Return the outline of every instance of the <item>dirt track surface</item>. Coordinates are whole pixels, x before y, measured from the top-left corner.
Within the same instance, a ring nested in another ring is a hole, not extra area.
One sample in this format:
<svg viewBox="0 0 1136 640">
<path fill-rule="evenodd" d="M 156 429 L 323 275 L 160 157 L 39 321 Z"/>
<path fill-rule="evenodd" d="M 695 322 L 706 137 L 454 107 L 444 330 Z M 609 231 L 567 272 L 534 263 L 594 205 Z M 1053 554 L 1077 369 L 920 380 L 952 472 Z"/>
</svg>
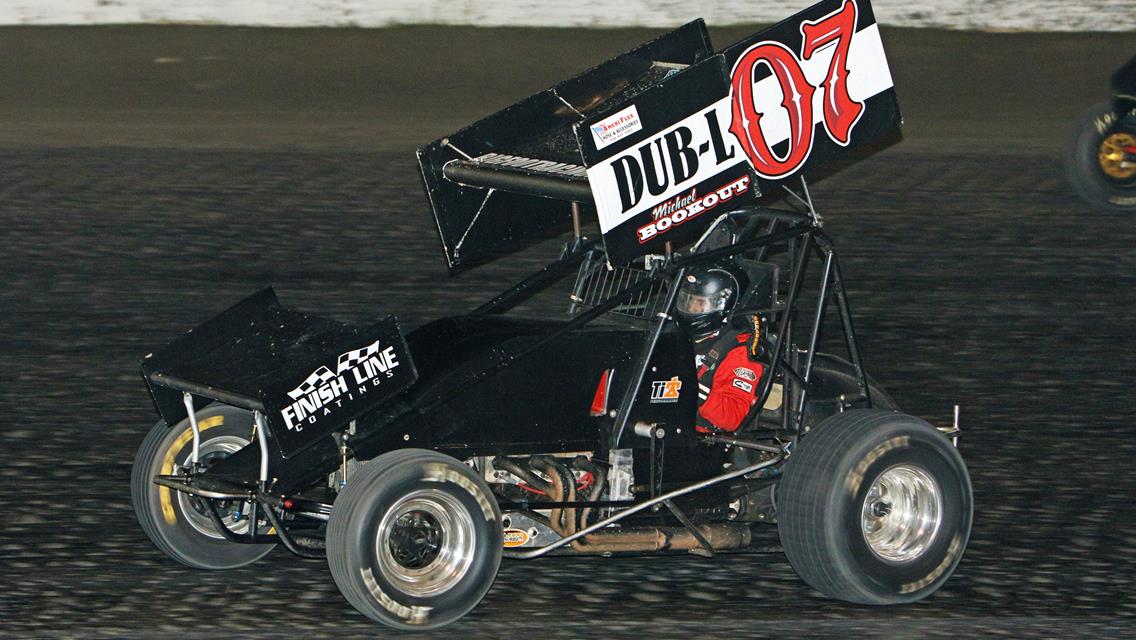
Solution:
<svg viewBox="0 0 1136 640">
<path fill-rule="evenodd" d="M 0 269 L 7 283 L 0 293 L 1 480 L 7 507 L 0 543 L 0 635 L 15 637 L 381 637 L 397 635 L 369 622 L 342 600 L 324 563 L 300 561 L 279 549 L 254 566 L 223 573 L 192 571 L 164 558 L 145 538 L 132 516 L 128 488 L 131 457 L 156 416 L 137 372 L 140 356 L 262 286 L 274 285 L 284 305 L 357 323 L 395 312 L 410 326 L 467 309 L 548 258 L 549 246 L 449 279 L 408 149 L 604 56 L 603 47 L 550 59 L 541 78 L 509 76 L 517 56 L 547 59 L 556 38 L 528 33 L 414 29 L 391 32 L 391 55 L 379 61 L 362 54 L 375 35 L 348 31 L 333 42 L 358 49 L 351 64 L 314 31 L 250 33 L 249 42 L 272 41 L 271 55 L 227 58 L 240 69 L 200 75 L 218 81 L 211 98 L 145 80 L 143 65 L 97 66 L 98 50 L 73 51 L 64 30 L 0 29 L 5 56 L 22 55 L 22 71 L 0 66 L 4 99 L 0 157 Z M 903 31 L 885 36 L 908 121 L 908 141 L 815 185 L 814 196 L 840 249 L 857 324 L 872 373 L 909 412 L 944 424 L 954 403 L 962 404 L 963 450 L 974 482 L 976 503 L 973 539 L 956 574 L 939 593 L 920 604 L 882 609 L 832 603 L 804 586 L 780 554 L 507 562 L 483 604 L 440 637 L 827 637 L 902 638 L 994 636 L 1131 637 L 1136 614 L 1132 459 L 1136 459 L 1136 426 L 1131 301 L 1136 288 L 1133 217 L 1095 214 L 1073 196 L 1061 176 L 1058 148 L 1076 113 L 1104 96 L 1106 75 L 1136 44 L 1119 36 L 1005 36 Z M 122 55 L 184 56 L 182 66 L 236 29 L 112 29 L 92 40 Z M 421 91 L 359 89 L 365 70 L 406 62 L 406 45 L 460 49 L 446 87 L 435 86 L 441 72 L 424 68 Z M 1025 77 L 994 92 L 980 79 L 1003 73 L 991 60 L 1017 59 L 1025 49 L 1049 78 Z M 273 62 L 339 69 L 344 86 L 312 79 L 276 85 Z M 610 53 L 635 42 L 639 33 L 616 31 Z M 1039 102 L 1037 84 L 1055 87 L 1050 100 Z M 1085 63 L 1101 42 L 1116 47 Z M 1083 57 L 1076 66 L 1056 64 L 1072 53 Z M 1020 136 L 1040 129 L 1036 145 Z M 294 129 L 279 114 L 297 113 Z"/>
<path fill-rule="evenodd" d="M 154 146 L 178 148 L 388 150 L 407 152 L 662 33 L 651 29 L 481 29 L 465 27 L 409 27 L 397 29 L 268 29 L 170 26 L 0 28 L 0 146 Z M 937 149 L 996 148 L 1000 151 L 1061 147 L 1072 120 L 1090 104 L 1103 98 L 1109 74 L 1136 51 L 1136 35 L 1129 33 L 1003 34 L 884 28 L 882 34 L 904 115 L 907 145 Z M 711 28 L 712 41 L 719 49 L 756 31 L 758 27 Z"/>
</svg>

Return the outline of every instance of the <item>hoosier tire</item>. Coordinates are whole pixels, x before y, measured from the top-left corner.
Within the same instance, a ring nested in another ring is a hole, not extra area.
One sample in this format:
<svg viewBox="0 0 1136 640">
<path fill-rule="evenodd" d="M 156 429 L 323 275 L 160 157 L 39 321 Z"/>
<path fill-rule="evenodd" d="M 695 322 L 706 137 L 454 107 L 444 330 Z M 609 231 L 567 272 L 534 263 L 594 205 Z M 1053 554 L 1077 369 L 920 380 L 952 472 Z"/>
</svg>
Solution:
<svg viewBox="0 0 1136 640">
<path fill-rule="evenodd" d="M 185 419 L 170 428 L 165 421 L 158 421 L 140 445 L 133 464 L 131 478 L 131 499 L 136 516 L 142 529 L 159 550 L 178 562 L 194 568 L 219 570 L 236 568 L 256 561 L 271 551 L 274 545 L 248 545 L 226 541 L 210 520 L 202 500 L 153 483 L 154 476 L 175 474 L 189 465 L 192 449 L 192 432 L 189 421 Z M 212 405 L 197 412 L 200 432 L 200 461 L 207 466 L 231 454 L 249 443 L 252 432 L 253 417 L 248 411 L 222 405 Z M 222 502 L 218 509 L 223 517 L 241 510 L 247 513 L 247 507 Z M 247 519 L 229 524 L 238 533 L 248 528 Z"/>
<path fill-rule="evenodd" d="M 350 480 L 334 504 L 327 528 L 327 554 L 329 567 L 338 588 L 351 605 L 369 618 L 399 629 L 432 629 L 454 622 L 479 603 L 495 579 L 502 554 L 501 512 L 487 484 L 472 469 L 451 457 L 427 450 L 408 449 L 385 453 L 363 466 Z"/>
<path fill-rule="evenodd" d="M 901 413 L 875 409 L 857 409 L 831 416 L 801 438 L 787 463 L 777 493 L 779 535 L 788 560 L 800 577 L 816 590 L 830 597 L 854 603 L 879 605 L 915 602 L 936 591 L 954 572 L 969 539 L 973 511 L 971 485 L 963 459 L 945 436 L 924 421 Z"/>
</svg>

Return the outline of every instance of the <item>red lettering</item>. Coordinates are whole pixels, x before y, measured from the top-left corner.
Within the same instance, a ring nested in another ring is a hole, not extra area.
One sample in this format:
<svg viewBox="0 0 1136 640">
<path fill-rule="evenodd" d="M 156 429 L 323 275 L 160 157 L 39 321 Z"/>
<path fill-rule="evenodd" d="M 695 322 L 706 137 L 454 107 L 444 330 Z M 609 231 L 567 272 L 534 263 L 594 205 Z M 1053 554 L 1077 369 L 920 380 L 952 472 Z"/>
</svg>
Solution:
<svg viewBox="0 0 1136 640">
<path fill-rule="evenodd" d="M 731 74 L 732 116 L 730 130 L 737 138 L 756 172 L 766 178 L 775 179 L 789 175 L 801 167 L 811 153 L 814 132 L 812 99 L 817 88 L 823 89 L 822 120 L 830 138 L 839 145 L 849 145 L 851 132 L 865 110 L 864 104 L 853 100 L 848 91 L 848 53 L 857 22 L 858 10 L 855 0 L 844 0 L 841 8 L 815 21 L 803 21 L 800 26 L 803 39 L 800 57 L 780 43 L 771 41 L 758 43 L 743 53 L 738 59 Z M 760 123 L 764 113 L 758 111 L 754 93 L 754 78 L 758 65 L 765 65 L 779 84 L 783 97 L 781 104 L 788 117 L 790 127 L 787 153 L 778 158 L 765 136 Z M 820 49 L 832 44 L 836 47 L 825 80 L 816 88 L 807 81 L 800 60 L 808 60 Z"/>
<path fill-rule="evenodd" d="M 847 84 L 849 72 L 848 63 L 848 52 L 857 21 L 857 6 L 853 0 L 846 0 L 839 10 L 815 22 L 804 21 L 800 26 L 803 37 L 802 58 L 809 59 L 819 49 L 835 41 L 835 49 L 824 84 L 823 109 L 823 122 L 831 138 L 841 145 L 848 145 L 851 130 L 864 111 L 864 103 L 853 101 L 848 92 Z"/>
<path fill-rule="evenodd" d="M 732 74 L 732 89 L 733 93 L 731 131 L 738 139 L 758 174 L 768 178 L 776 178 L 791 173 L 800 167 L 808 156 L 812 145 L 813 126 L 812 119 L 812 99 L 815 89 L 807 81 L 799 63 L 791 50 L 776 42 L 765 42 L 752 47 L 739 58 Z M 758 64 L 766 64 L 779 83 L 783 94 L 782 107 L 788 112 L 790 127 L 789 149 L 784 158 L 777 158 L 765 138 L 760 124 L 763 114 L 757 111 L 754 99 L 754 72 Z"/>
</svg>

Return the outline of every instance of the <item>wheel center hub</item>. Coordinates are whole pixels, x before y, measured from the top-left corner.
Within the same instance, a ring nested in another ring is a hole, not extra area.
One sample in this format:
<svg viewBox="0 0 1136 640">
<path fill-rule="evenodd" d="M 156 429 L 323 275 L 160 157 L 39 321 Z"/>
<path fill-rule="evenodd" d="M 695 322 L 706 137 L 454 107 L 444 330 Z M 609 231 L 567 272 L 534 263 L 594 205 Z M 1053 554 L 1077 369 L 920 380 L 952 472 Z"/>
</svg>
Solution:
<svg viewBox="0 0 1136 640">
<path fill-rule="evenodd" d="M 466 505 L 450 492 L 431 487 L 412 491 L 391 505 L 379 523 L 375 533 L 377 569 L 401 592 L 417 597 L 432 597 L 445 592 L 460 583 L 473 563 L 476 549 L 476 539 L 473 519 Z"/>
<path fill-rule="evenodd" d="M 1110 178 L 1117 180 L 1128 180 L 1136 177 L 1136 155 L 1131 151 L 1136 148 L 1136 135 L 1124 132 L 1116 132 L 1105 137 L 1101 142 L 1098 152 L 1098 163 L 1103 173 Z"/>
<path fill-rule="evenodd" d="M 942 492 L 933 476 L 920 466 L 909 464 L 898 464 L 887 469 L 872 482 L 862 505 L 861 526 L 864 539 L 872 553 L 886 562 L 902 563 L 911 561 L 921 556 L 934 540 L 943 519 L 943 499 Z"/>
<path fill-rule="evenodd" d="M 209 500 L 178 491 L 177 500 L 186 521 L 196 530 L 207 537 L 223 540 L 223 536 L 217 529 L 212 519 L 209 509 Z M 201 443 L 199 459 L 195 472 L 200 473 L 214 466 L 248 444 L 248 441 L 236 436 L 225 435 L 207 439 Z M 247 518 L 241 518 L 240 514 L 246 510 L 247 503 L 237 500 L 213 500 L 213 505 L 223 520 L 234 523 L 230 528 L 234 533 L 241 534 L 247 533 L 249 526 Z M 194 467 L 187 452 L 181 463 L 175 467 L 179 476 L 189 473 Z"/>
<path fill-rule="evenodd" d="M 389 544 L 391 552 L 396 562 L 402 566 L 411 569 L 418 569 L 428 566 L 438 557 L 443 541 L 442 531 L 438 520 L 431 514 L 425 511 L 415 510 L 403 514 L 395 522 L 390 533 Z"/>
</svg>

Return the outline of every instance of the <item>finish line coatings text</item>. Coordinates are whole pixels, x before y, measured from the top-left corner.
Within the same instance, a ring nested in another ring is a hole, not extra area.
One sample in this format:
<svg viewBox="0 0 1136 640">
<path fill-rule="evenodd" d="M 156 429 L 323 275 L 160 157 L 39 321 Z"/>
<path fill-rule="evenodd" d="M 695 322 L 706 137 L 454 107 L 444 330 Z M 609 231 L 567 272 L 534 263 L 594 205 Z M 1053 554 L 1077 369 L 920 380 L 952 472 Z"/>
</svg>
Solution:
<svg viewBox="0 0 1136 640">
<path fill-rule="evenodd" d="M 390 346 L 380 352 L 370 356 L 364 361 L 339 375 L 280 411 L 288 429 L 299 431 L 303 430 L 303 423 L 315 423 L 318 417 L 331 414 L 332 406 L 341 407 L 343 400 L 355 400 L 355 394 L 366 394 L 370 388 L 379 386 L 382 379 L 393 377 L 393 369 L 400 365 L 394 352 L 394 347 Z"/>
</svg>

